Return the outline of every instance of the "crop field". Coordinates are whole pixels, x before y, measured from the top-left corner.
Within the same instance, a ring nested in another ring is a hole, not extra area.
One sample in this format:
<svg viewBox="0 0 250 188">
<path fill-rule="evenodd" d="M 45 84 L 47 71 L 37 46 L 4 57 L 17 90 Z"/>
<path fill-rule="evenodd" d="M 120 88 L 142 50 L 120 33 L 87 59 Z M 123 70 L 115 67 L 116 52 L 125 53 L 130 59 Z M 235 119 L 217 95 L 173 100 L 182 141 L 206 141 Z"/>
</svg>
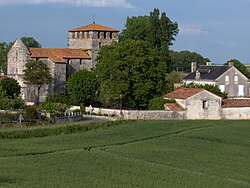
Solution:
<svg viewBox="0 0 250 188">
<path fill-rule="evenodd" d="M 191 188 L 199 187 L 220 188 L 239 188 L 250 187 L 250 121 L 131 121 L 127 122 L 123 122 L 114 126 L 99 128 L 85 132 L 79 132 L 71 134 L 65 134 L 55 135 L 37 138 L 15 139 L 0 139 L 0 187 L 88 187 L 92 188 L 133 187 L 163 188 L 167 187 L 174 188 L 186 187 Z"/>
</svg>

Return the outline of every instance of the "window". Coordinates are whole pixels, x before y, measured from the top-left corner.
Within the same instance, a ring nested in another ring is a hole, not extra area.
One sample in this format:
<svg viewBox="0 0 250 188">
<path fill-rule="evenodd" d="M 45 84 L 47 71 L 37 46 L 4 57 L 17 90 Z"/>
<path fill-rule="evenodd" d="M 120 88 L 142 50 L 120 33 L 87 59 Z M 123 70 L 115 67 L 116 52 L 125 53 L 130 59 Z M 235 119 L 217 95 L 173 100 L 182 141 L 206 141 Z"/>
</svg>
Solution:
<svg viewBox="0 0 250 188">
<path fill-rule="evenodd" d="M 234 81 L 237 85 L 238 81 L 238 76 L 234 76 Z"/>
<path fill-rule="evenodd" d="M 238 96 L 243 96 L 244 94 L 244 85 L 239 85 L 238 88 Z"/>
<path fill-rule="evenodd" d="M 219 85 L 219 88 L 221 92 L 225 92 L 225 85 Z"/>
<path fill-rule="evenodd" d="M 99 48 L 103 45 L 101 44 L 103 43 L 99 42 Z"/>
<path fill-rule="evenodd" d="M 225 83 L 228 84 L 229 84 L 229 76 L 227 74 L 225 77 Z"/>
<path fill-rule="evenodd" d="M 203 104 L 203 109 L 208 109 L 208 101 L 206 100 L 204 100 L 202 106 Z"/>
</svg>

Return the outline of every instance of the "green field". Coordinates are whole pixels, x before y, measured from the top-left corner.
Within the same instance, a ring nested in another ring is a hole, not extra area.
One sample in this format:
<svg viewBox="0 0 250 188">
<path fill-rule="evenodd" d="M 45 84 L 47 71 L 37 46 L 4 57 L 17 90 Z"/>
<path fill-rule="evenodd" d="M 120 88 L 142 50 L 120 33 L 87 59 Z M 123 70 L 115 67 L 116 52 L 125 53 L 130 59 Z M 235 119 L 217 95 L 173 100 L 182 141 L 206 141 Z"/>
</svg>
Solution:
<svg viewBox="0 0 250 188">
<path fill-rule="evenodd" d="M 102 188 L 121 187 L 146 187 L 151 188 L 168 187 L 172 188 L 177 187 L 183 187 L 192 188 L 196 187 L 223 188 L 227 188 L 231 187 L 235 188 L 250 187 L 250 121 L 140 121 L 136 122 L 129 122 L 110 127 L 100 128 L 86 132 L 53 136 L 49 136 L 40 138 L 18 139 L 0 139 L 0 187 L 98 187 Z"/>
</svg>

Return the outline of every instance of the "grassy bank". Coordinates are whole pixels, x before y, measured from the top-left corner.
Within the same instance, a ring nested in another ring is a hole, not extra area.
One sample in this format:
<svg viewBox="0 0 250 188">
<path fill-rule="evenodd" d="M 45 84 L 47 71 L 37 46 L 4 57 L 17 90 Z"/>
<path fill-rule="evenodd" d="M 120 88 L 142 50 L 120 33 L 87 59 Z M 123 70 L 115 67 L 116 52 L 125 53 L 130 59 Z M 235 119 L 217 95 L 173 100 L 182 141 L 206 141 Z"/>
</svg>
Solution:
<svg viewBox="0 0 250 188">
<path fill-rule="evenodd" d="M 250 136 L 249 138 L 250 128 L 249 121 L 139 121 L 119 124 L 110 127 L 108 126 L 87 131 L 87 132 L 77 131 L 72 134 L 66 134 L 54 135 L 38 138 L 16 139 L 1 139 L 0 142 L 0 186 L 7 187 L 107 187 L 201 187 L 250 187 L 250 157 Z"/>
</svg>

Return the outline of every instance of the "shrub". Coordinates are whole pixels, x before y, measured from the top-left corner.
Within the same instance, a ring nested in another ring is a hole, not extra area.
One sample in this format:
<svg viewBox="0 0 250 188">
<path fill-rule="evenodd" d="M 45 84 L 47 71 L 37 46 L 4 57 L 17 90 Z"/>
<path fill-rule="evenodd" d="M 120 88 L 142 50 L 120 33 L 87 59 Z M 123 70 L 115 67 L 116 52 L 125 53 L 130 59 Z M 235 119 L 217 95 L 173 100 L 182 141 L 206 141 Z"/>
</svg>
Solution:
<svg viewBox="0 0 250 188">
<path fill-rule="evenodd" d="M 46 98 L 45 103 L 61 103 L 68 104 L 70 103 L 69 98 L 66 94 L 52 93 L 53 94 L 49 94 Z"/>
<path fill-rule="evenodd" d="M 25 113 L 26 111 L 25 116 L 24 118 L 26 119 L 33 120 L 31 119 L 36 119 L 38 116 L 37 109 L 36 111 L 36 106 L 27 106 L 25 109 Z"/>
<path fill-rule="evenodd" d="M 155 98 L 151 100 L 150 99 L 149 105 L 149 109 L 152 110 L 164 110 L 164 104 L 169 103 L 176 103 L 176 101 L 174 100 L 169 99 L 165 99 L 162 97 L 159 97 Z"/>
</svg>

